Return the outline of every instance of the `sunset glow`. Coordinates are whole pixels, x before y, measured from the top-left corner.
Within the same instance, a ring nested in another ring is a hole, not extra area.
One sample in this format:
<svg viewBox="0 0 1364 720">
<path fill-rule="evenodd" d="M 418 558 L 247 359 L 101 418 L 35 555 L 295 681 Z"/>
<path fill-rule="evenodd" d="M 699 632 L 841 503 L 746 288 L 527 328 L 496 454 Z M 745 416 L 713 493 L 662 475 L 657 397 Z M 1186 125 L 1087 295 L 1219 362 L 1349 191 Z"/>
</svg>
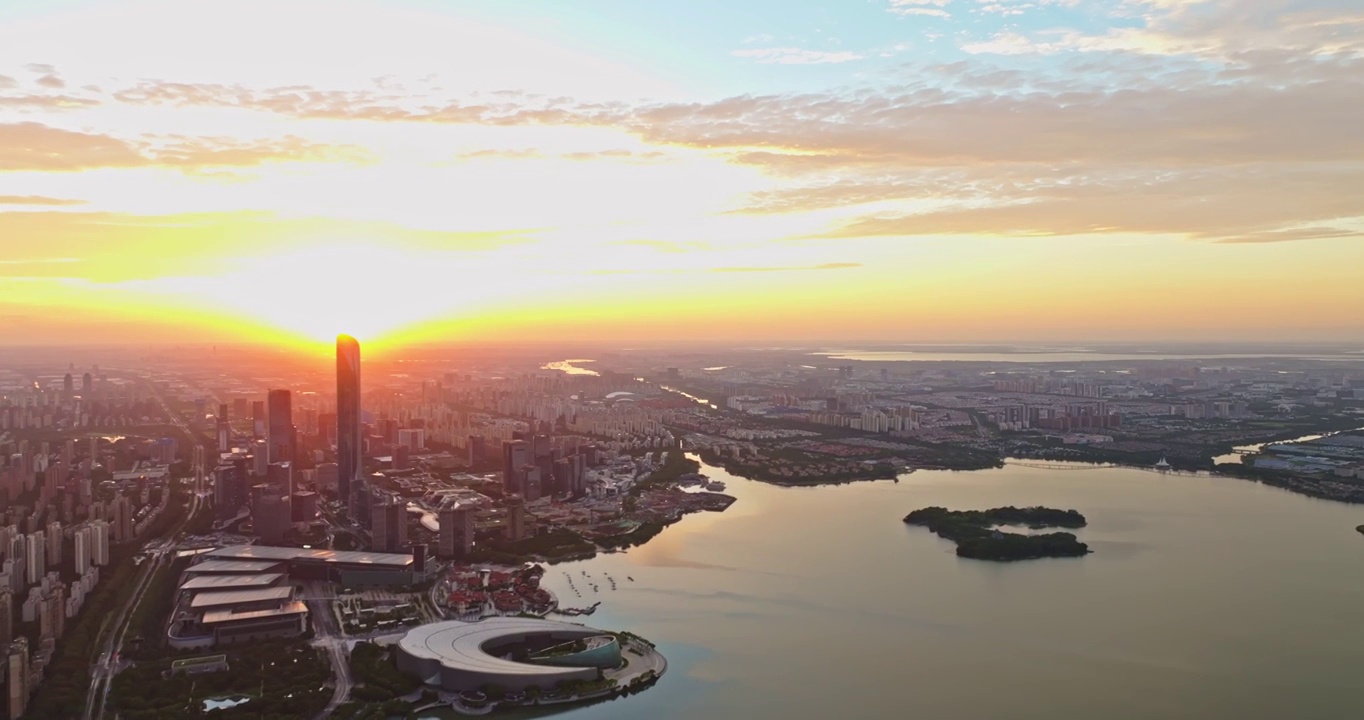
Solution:
<svg viewBox="0 0 1364 720">
<path fill-rule="evenodd" d="M 1364 187 L 1362 19 L 1349 3 L 1131 0 L 1111 3 L 868 2 L 823 7 L 771 2 L 768 14 L 703 2 L 650 15 L 634 4 L 295 2 L 192 3 L 166 1 L 11 3 L 0 8 L 0 328 L 9 344 L 247 339 L 322 344 L 344 331 L 367 341 L 619 339 L 896 340 L 1358 339 L 1364 336 Z"/>
</svg>

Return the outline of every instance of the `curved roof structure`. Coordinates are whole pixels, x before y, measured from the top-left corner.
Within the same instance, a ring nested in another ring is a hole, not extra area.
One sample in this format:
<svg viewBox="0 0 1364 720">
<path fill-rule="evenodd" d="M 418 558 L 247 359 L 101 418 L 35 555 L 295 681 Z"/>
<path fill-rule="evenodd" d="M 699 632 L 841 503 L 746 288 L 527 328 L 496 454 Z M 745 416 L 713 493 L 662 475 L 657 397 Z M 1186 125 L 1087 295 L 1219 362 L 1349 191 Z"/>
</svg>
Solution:
<svg viewBox="0 0 1364 720">
<path fill-rule="evenodd" d="M 568 640 L 605 635 L 603 631 L 576 624 L 532 618 L 503 617 L 470 623 L 459 621 L 438 622 L 413 628 L 398 643 L 400 668 L 416 673 L 432 684 L 438 684 L 452 691 L 474 689 L 487 682 L 520 689 L 532 686 L 548 687 L 562 680 L 595 679 L 597 672 L 594 668 L 558 667 L 525 663 L 494 656 L 485 651 L 485 646 L 535 637 Z"/>
<path fill-rule="evenodd" d="M 383 567 L 404 568 L 412 564 L 413 560 L 411 555 L 357 551 L 339 551 L 327 549 L 316 549 L 254 545 L 238 545 L 223 547 L 204 554 L 210 558 L 233 561 L 310 561 L 315 562 L 379 566 Z"/>
</svg>

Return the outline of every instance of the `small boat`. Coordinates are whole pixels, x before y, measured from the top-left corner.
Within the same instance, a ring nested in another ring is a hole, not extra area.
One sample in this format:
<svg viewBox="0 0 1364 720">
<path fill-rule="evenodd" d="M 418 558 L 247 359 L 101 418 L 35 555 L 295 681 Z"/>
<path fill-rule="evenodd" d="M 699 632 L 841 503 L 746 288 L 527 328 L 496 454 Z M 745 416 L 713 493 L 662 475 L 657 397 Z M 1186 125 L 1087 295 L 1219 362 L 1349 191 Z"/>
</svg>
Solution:
<svg viewBox="0 0 1364 720">
<path fill-rule="evenodd" d="M 709 491 L 722 491 L 726 489 L 726 486 L 724 482 L 716 480 L 710 482 L 705 485 L 705 489 Z"/>
</svg>

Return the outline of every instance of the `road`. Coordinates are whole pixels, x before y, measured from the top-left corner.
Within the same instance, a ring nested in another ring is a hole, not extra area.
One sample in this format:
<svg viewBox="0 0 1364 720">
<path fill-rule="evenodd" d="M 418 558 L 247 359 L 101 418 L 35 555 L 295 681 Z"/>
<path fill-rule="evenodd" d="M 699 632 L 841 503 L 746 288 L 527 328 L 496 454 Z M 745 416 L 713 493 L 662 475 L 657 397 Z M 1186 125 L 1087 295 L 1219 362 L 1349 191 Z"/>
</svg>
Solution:
<svg viewBox="0 0 1364 720">
<path fill-rule="evenodd" d="M 327 706 L 317 715 L 318 720 L 329 717 L 348 697 L 353 684 L 348 661 L 346 639 L 338 624 L 332 608 L 333 595 L 328 583 L 309 580 L 305 585 L 304 598 L 312 618 L 315 635 L 314 646 L 327 650 L 333 669 L 335 686 L 333 697 Z"/>
<path fill-rule="evenodd" d="M 199 510 L 202 503 L 205 489 L 200 479 L 202 468 L 194 467 L 192 473 L 191 501 L 182 521 L 156 544 L 147 548 L 148 560 L 143 563 L 135 580 L 135 590 L 117 614 L 111 626 L 107 621 L 100 633 L 109 632 L 91 669 L 91 681 L 84 714 L 84 720 L 99 720 L 103 718 L 112 680 L 120 668 L 119 658 L 130 620 L 143 598 L 152 579 L 168 558 L 174 558 L 175 538 L 184 526 Z M 167 417 L 190 439 L 197 437 L 180 416 L 172 411 L 161 394 L 152 386 L 152 392 Z"/>
</svg>

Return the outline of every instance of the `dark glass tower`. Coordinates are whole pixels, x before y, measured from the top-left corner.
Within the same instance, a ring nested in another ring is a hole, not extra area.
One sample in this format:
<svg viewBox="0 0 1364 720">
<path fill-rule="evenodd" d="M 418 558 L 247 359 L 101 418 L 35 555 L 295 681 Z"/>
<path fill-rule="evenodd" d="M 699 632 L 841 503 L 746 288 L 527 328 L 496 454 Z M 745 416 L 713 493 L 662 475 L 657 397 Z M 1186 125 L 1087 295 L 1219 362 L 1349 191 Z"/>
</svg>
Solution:
<svg viewBox="0 0 1364 720">
<path fill-rule="evenodd" d="M 269 463 L 294 461 L 295 430 L 292 421 L 292 400 L 290 390 L 269 390 L 267 397 L 267 454 Z"/>
<path fill-rule="evenodd" d="M 337 462 L 338 470 L 337 485 L 338 499 L 353 517 L 358 517 L 352 496 L 360 487 L 362 467 L 360 345 L 354 338 L 346 335 L 340 335 L 337 339 Z"/>
</svg>

